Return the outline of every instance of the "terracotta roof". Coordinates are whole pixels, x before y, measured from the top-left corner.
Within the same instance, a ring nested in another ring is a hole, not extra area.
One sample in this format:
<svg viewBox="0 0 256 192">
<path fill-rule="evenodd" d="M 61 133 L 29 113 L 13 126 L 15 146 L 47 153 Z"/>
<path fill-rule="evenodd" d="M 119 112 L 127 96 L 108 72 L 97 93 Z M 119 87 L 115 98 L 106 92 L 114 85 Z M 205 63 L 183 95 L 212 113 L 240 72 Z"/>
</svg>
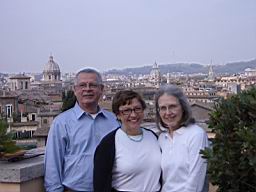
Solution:
<svg viewBox="0 0 256 192">
<path fill-rule="evenodd" d="M 11 123 L 11 127 L 15 127 L 28 126 L 37 126 L 39 123 L 36 121 L 30 121 L 28 122 L 15 122 Z"/>
<path fill-rule="evenodd" d="M 27 76 L 24 74 L 18 74 L 9 78 L 10 79 L 29 79 L 32 77 Z"/>
<path fill-rule="evenodd" d="M 197 106 L 201 108 L 208 109 L 206 110 L 212 111 L 213 109 L 214 104 L 208 103 L 195 102 L 190 104 L 192 106 L 190 107 Z"/>
<path fill-rule="evenodd" d="M 10 98 L 17 97 L 17 93 L 13 91 L 0 90 L 0 97 L 3 98 Z"/>
<path fill-rule="evenodd" d="M 50 127 L 39 127 L 41 128 L 36 128 L 38 129 L 34 132 L 33 136 L 36 137 L 47 137 L 48 135 L 48 134 Z"/>
</svg>

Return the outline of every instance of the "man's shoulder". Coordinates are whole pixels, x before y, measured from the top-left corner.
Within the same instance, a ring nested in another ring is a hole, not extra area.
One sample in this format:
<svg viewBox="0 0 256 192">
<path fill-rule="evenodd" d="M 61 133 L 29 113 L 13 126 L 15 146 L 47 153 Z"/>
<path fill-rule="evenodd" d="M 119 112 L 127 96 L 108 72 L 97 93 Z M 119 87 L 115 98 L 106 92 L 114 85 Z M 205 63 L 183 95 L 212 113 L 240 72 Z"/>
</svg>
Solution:
<svg viewBox="0 0 256 192">
<path fill-rule="evenodd" d="M 67 110 L 63 112 L 62 112 L 55 117 L 55 121 L 57 121 L 61 120 L 62 121 L 68 118 L 69 119 L 73 117 L 74 116 L 74 112 L 73 108 L 71 108 Z"/>
<path fill-rule="evenodd" d="M 105 109 L 101 109 L 105 116 L 109 118 L 113 118 L 116 119 L 116 117 L 114 113 L 109 111 Z"/>
</svg>

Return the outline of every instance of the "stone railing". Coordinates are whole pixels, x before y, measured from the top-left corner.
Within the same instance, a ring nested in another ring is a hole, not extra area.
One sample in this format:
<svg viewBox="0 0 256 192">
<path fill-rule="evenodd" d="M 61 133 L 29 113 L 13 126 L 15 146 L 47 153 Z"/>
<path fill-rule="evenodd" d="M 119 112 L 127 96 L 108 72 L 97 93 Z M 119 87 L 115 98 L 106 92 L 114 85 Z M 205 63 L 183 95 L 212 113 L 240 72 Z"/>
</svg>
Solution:
<svg viewBox="0 0 256 192">
<path fill-rule="evenodd" d="M 0 161 L 0 192 L 44 192 L 43 181 L 43 161 L 44 155 L 39 156 L 14 162 L 2 161 Z"/>
<path fill-rule="evenodd" d="M 43 179 L 44 174 L 43 171 L 43 161 L 44 157 L 45 156 L 41 155 L 36 157 L 15 162 L 1 161 L 0 162 L 0 192 L 44 192 Z M 209 192 L 215 192 L 217 191 L 217 187 L 210 184 Z"/>
</svg>

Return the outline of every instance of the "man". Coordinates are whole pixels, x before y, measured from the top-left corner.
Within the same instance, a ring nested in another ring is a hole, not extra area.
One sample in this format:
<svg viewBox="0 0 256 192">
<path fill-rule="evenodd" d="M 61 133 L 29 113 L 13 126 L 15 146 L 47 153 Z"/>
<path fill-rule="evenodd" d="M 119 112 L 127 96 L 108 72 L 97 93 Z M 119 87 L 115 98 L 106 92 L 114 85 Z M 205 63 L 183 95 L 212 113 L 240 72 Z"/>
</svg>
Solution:
<svg viewBox="0 0 256 192">
<path fill-rule="evenodd" d="M 93 191 L 93 158 L 96 147 L 105 135 L 119 126 L 119 124 L 115 117 L 112 113 L 102 109 L 98 105 L 98 101 L 102 95 L 104 86 L 103 85 L 101 75 L 94 69 L 87 68 L 78 72 L 75 78 L 74 91 L 77 101 L 74 107 L 58 115 L 54 120 L 49 131 L 45 155 L 45 187 L 47 192 L 79 191 Z"/>
</svg>

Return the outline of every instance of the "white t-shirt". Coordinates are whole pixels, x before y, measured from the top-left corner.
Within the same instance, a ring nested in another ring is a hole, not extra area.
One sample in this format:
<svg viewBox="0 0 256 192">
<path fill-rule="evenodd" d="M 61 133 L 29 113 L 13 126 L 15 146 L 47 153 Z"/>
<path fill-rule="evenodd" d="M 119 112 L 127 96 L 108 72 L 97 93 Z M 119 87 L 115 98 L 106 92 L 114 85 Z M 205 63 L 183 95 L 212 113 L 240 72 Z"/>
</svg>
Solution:
<svg viewBox="0 0 256 192">
<path fill-rule="evenodd" d="M 161 166 L 163 175 L 162 176 L 163 180 L 163 184 L 161 192 L 203 192 L 205 182 L 207 166 L 206 160 L 202 158 L 199 153 L 201 149 L 208 147 L 208 140 L 206 132 L 200 127 L 194 124 L 187 127 L 182 127 L 177 130 L 173 132 L 173 137 L 167 132 L 160 134 L 159 138 L 159 142 L 162 152 Z"/>
<path fill-rule="evenodd" d="M 142 129 L 143 133 L 143 138 L 140 142 L 136 142 L 130 139 L 122 129 L 118 129 L 116 133 L 115 140 L 115 145 L 116 149 L 115 160 L 112 173 L 112 185 L 116 190 L 121 191 L 151 192 L 155 192 L 160 190 L 160 185 L 159 181 L 161 172 L 161 168 L 160 164 L 161 160 L 161 153 L 159 145 L 157 139 L 155 135 L 149 131 Z"/>
</svg>

